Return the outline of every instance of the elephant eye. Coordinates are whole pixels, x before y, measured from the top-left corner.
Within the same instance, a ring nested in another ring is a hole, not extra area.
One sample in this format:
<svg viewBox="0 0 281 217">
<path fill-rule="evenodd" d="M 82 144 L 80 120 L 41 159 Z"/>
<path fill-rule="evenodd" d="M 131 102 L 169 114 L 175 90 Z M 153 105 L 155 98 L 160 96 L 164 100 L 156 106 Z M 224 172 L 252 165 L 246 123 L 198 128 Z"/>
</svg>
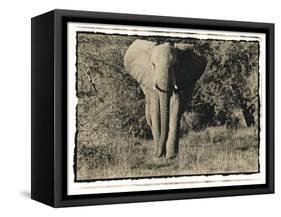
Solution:
<svg viewBox="0 0 281 217">
<path fill-rule="evenodd" d="M 155 64 L 153 62 L 152 64 L 153 68 L 155 68 Z"/>
</svg>

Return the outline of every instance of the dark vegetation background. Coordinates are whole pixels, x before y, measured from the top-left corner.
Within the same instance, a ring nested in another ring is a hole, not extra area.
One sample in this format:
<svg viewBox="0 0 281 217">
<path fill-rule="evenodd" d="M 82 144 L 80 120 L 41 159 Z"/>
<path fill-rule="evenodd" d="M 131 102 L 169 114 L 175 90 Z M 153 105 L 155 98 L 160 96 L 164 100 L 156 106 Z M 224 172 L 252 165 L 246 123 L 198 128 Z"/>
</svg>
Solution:
<svg viewBox="0 0 281 217">
<path fill-rule="evenodd" d="M 189 140 L 195 136 L 199 143 L 203 143 L 198 136 L 201 132 L 202 139 L 209 138 L 211 143 L 216 143 L 216 135 L 225 136 L 217 140 L 228 140 L 231 146 L 232 137 L 236 141 L 238 137 L 244 135 L 246 140 L 239 145 L 243 144 L 252 148 L 253 156 L 247 158 L 252 159 L 251 166 L 247 164 L 235 169 L 218 168 L 211 171 L 216 172 L 243 172 L 242 167 L 247 171 L 256 171 L 258 166 L 258 160 L 259 96 L 258 92 L 259 42 L 253 41 L 203 40 L 192 38 L 145 37 L 135 36 L 111 35 L 90 33 L 77 33 L 77 95 L 78 99 L 77 112 L 77 141 L 76 176 L 77 180 L 101 178 L 140 176 L 155 174 L 155 170 L 159 171 L 159 167 L 167 167 L 159 174 L 170 175 L 171 165 L 166 163 L 159 166 L 149 162 L 147 168 L 140 168 L 148 158 L 150 145 L 151 133 L 144 116 L 145 106 L 144 96 L 137 82 L 126 73 L 123 66 L 123 57 L 128 47 L 135 39 L 140 38 L 153 41 L 163 42 L 188 43 L 193 45 L 196 53 L 206 58 L 208 62 L 206 70 L 198 82 L 193 94 L 193 98 L 189 110 L 189 115 L 184 115 L 181 122 L 181 132 L 183 137 L 187 137 L 187 132 L 193 132 L 189 136 Z M 191 170 L 193 174 L 202 172 L 209 173 L 208 166 L 203 163 Z M 179 171 L 181 175 L 187 173 L 188 164 Z M 191 161 L 198 158 L 198 154 L 194 157 L 187 158 Z M 202 160 L 210 157 L 206 154 Z M 124 171 L 119 173 L 118 168 Z M 135 156 L 131 160 L 129 156 Z"/>
</svg>

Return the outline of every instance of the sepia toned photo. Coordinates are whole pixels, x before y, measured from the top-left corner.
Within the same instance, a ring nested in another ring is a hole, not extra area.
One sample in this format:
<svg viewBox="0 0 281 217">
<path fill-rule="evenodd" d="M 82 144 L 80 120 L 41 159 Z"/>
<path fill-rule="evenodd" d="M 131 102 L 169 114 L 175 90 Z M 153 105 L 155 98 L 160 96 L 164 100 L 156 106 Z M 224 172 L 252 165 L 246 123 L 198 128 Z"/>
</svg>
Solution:
<svg viewBox="0 0 281 217">
<path fill-rule="evenodd" d="M 250 195 L 274 193 L 274 27 L 274 23 L 265 23 L 144 15 L 64 10 L 57 9 L 31 19 L 31 60 L 31 124 L 31 199 L 56 207 L 95 205 L 229 196 Z"/>
<path fill-rule="evenodd" d="M 75 46 L 75 54 L 72 58 L 75 63 L 75 89 L 75 97 L 73 121 L 75 125 L 73 141 L 72 168 L 74 183 L 95 183 L 127 180 L 141 182 L 141 180 L 164 180 L 193 177 L 238 177 L 242 175 L 248 179 L 254 174 L 260 174 L 261 160 L 261 108 L 262 98 L 260 94 L 261 66 L 261 41 L 258 36 L 242 37 L 238 34 L 233 37 L 226 37 L 222 34 L 198 33 L 187 32 L 183 34 L 164 32 L 160 34 L 152 29 L 143 34 L 139 31 L 131 33 L 99 30 L 78 29 L 73 37 Z"/>
</svg>

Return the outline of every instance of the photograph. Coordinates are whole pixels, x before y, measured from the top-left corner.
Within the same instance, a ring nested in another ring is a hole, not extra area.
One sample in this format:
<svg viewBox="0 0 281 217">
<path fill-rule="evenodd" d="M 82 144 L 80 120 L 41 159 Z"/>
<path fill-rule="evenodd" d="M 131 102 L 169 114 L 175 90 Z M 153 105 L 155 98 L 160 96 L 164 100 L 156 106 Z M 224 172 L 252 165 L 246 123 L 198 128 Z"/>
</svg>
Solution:
<svg viewBox="0 0 281 217">
<path fill-rule="evenodd" d="M 75 127 L 74 152 L 71 165 L 74 176 L 74 182 L 93 182 L 105 180 L 113 180 L 178 177 L 224 175 L 248 175 L 260 173 L 260 133 L 261 129 L 260 116 L 261 106 L 260 83 L 262 37 L 254 34 L 232 33 L 228 34 L 204 31 L 198 32 L 194 31 L 178 32 L 174 30 L 160 31 L 152 28 L 145 31 L 121 28 L 117 32 L 114 27 L 80 28 L 78 23 L 74 38 L 75 53 L 72 57 L 75 65 L 75 91 L 74 116 Z"/>
</svg>

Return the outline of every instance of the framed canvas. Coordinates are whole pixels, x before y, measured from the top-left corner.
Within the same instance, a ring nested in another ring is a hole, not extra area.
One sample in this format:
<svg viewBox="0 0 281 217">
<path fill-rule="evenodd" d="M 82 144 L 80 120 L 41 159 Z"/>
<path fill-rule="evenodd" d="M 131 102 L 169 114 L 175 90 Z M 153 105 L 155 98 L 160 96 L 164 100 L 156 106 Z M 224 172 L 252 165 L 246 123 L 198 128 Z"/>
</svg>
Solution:
<svg viewBox="0 0 281 217">
<path fill-rule="evenodd" d="M 274 24 L 264 23 L 229 21 L 92 12 L 61 10 L 55 10 L 45 14 L 32 18 L 32 168 L 31 198 L 55 207 L 152 201 L 240 195 L 274 193 Z"/>
</svg>

